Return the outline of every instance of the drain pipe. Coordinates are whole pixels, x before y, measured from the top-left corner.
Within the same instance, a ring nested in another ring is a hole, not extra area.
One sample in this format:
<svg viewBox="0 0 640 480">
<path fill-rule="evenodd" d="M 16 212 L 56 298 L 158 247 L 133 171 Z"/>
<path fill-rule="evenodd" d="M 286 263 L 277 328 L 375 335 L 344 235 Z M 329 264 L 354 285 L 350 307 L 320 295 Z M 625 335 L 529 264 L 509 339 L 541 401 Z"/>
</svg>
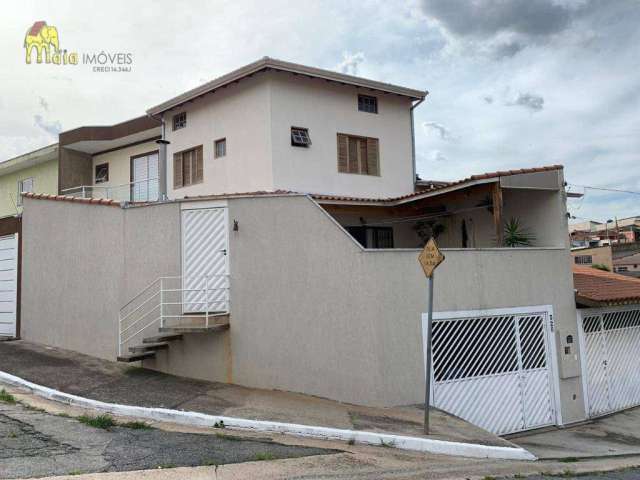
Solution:
<svg viewBox="0 0 640 480">
<path fill-rule="evenodd" d="M 161 122 L 161 138 L 155 141 L 157 145 L 158 143 L 159 151 L 158 181 L 159 185 L 158 200 L 165 201 L 168 199 L 167 193 L 168 189 L 167 182 L 167 145 L 171 143 L 166 140 L 165 134 L 166 130 L 166 126 L 164 118 L 164 114 L 161 114 L 159 121 Z M 152 118 L 159 120 L 152 115 L 148 115 Z"/>
<path fill-rule="evenodd" d="M 413 104 L 410 108 L 411 126 L 412 153 L 413 180 L 414 189 L 415 191 L 415 187 L 417 176 L 416 153 L 415 138 L 414 115 L 414 109 L 424 102 L 429 92 L 426 92 L 425 97 L 419 99 L 417 103 Z"/>
</svg>

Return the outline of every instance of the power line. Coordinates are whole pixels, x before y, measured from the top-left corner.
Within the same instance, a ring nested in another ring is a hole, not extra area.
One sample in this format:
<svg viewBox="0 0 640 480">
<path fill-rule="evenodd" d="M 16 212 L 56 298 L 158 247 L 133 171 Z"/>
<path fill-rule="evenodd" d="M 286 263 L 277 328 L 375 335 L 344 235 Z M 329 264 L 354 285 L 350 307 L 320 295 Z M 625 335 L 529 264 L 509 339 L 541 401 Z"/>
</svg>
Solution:
<svg viewBox="0 0 640 480">
<path fill-rule="evenodd" d="M 609 188 L 581 185 L 568 183 L 567 185 L 568 185 L 585 189 L 598 190 L 603 191 L 607 191 L 619 193 L 624 193 L 629 194 L 640 195 L 640 192 L 636 191 L 625 190 Z"/>
</svg>

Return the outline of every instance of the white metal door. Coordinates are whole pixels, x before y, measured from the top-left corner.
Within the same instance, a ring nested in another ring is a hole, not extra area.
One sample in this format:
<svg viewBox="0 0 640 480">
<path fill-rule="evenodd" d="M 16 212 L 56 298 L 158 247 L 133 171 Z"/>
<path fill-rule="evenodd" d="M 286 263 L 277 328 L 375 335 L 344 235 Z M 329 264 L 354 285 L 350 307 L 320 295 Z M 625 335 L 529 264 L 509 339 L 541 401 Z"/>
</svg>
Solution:
<svg viewBox="0 0 640 480">
<path fill-rule="evenodd" d="M 580 329 L 584 387 L 585 385 L 589 416 L 594 417 L 640 405 L 640 306 L 604 309 L 583 309 L 578 311 Z"/>
<path fill-rule="evenodd" d="M 133 177 L 131 189 L 131 201 L 154 201 L 158 199 L 158 186 L 159 166 L 158 153 L 154 152 L 143 156 L 137 157 L 133 159 L 132 169 Z"/>
<path fill-rule="evenodd" d="M 228 228 L 227 207 L 182 210 L 182 271 L 184 295 L 183 301 L 185 313 L 202 312 L 207 312 L 211 313 L 228 311 Z"/>
<path fill-rule="evenodd" d="M 17 291 L 17 280 L 18 234 L 13 234 L 6 236 L 0 237 L 0 336 L 16 337 L 16 332 Z"/>
<path fill-rule="evenodd" d="M 434 313 L 432 344 L 432 364 L 433 406 L 449 412 L 485 429 L 498 434 L 505 434 L 555 424 L 556 418 L 553 364 L 550 345 L 551 329 L 549 324 L 550 310 L 546 307 L 524 307 L 520 308 L 465 312 Z"/>
</svg>

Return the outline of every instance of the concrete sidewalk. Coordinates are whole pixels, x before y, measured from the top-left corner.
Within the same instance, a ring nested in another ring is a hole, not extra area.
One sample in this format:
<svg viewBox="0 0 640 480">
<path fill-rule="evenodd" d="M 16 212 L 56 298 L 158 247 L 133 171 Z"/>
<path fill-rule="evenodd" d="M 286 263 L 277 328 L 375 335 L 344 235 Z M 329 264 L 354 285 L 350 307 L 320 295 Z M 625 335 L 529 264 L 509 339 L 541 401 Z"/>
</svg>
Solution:
<svg viewBox="0 0 640 480">
<path fill-rule="evenodd" d="M 551 429 L 544 432 L 511 436 L 512 441 L 535 454 L 539 459 L 557 459 L 570 457 L 577 458 L 590 458 L 640 455 L 640 406 L 626 411 L 616 413 L 584 424 L 562 429 Z"/>
<path fill-rule="evenodd" d="M 423 410 L 415 406 L 388 408 L 362 407 L 295 393 L 254 389 L 233 385 L 192 380 L 134 367 L 130 367 L 72 352 L 21 341 L 0 343 L 0 370 L 60 391 L 100 401 L 148 407 L 160 407 L 257 420 L 265 420 L 353 430 L 362 430 L 422 437 Z M 496 446 L 513 447 L 512 443 L 442 411 L 432 409 L 431 422 L 433 434 L 427 437 L 433 439 Z"/>
</svg>

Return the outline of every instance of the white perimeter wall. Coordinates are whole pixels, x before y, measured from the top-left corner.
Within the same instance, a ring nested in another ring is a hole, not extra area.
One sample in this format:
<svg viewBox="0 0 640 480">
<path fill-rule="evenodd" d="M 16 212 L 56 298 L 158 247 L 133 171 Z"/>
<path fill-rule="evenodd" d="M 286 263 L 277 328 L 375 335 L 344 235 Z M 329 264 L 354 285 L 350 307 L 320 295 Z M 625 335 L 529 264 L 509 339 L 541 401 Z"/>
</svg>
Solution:
<svg viewBox="0 0 640 480">
<path fill-rule="evenodd" d="M 384 406 L 414 404 L 423 400 L 424 380 L 420 316 L 426 309 L 426 282 L 417 260 L 419 250 L 363 250 L 319 207 L 307 197 L 237 198 L 229 201 L 229 219 L 238 221 L 239 231 L 231 232 L 230 243 L 233 374 L 234 383 L 302 392 L 353 403 Z M 569 251 L 562 248 L 550 249 L 532 248 L 528 249 L 445 249 L 446 260 L 436 273 L 435 306 L 436 311 L 468 310 L 552 304 L 557 326 L 577 334 Z M 584 418 L 580 378 L 561 381 L 562 411 L 565 422 Z"/>
</svg>

